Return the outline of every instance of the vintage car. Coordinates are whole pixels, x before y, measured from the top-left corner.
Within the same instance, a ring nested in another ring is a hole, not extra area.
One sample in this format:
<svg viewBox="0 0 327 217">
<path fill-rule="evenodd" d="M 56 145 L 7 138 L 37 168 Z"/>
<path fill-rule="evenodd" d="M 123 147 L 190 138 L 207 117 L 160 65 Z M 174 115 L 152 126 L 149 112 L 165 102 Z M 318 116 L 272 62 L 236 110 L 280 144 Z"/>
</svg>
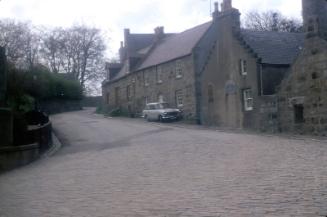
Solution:
<svg viewBox="0 0 327 217">
<path fill-rule="evenodd" d="M 151 103 L 147 104 L 144 110 L 142 115 L 146 120 L 151 121 L 149 120 L 154 120 L 162 122 L 170 120 L 178 120 L 182 119 L 182 112 L 180 109 L 174 108 L 169 107 L 169 105 L 168 103 L 160 102 L 154 102 L 156 103 Z"/>
</svg>

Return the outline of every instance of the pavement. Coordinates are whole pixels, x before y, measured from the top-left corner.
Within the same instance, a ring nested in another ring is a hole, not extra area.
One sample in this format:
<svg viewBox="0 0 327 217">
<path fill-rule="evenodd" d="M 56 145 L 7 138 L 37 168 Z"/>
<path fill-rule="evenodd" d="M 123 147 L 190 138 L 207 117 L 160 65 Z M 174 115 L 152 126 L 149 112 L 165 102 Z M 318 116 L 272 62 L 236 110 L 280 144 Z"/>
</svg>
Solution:
<svg viewBox="0 0 327 217">
<path fill-rule="evenodd" d="M 176 217 L 275 216 L 327 216 L 327 141 L 308 138 L 295 139 L 286 137 L 226 132 L 203 128 L 181 127 L 168 123 L 150 123 L 137 119 L 104 118 L 103 116 L 93 114 L 91 110 L 87 110 L 56 115 L 51 117 L 54 130 L 63 146 L 47 157 L 24 167 L 0 175 L 0 217 L 55 217 L 60 216 L 77 217 Z"/>
</svg>

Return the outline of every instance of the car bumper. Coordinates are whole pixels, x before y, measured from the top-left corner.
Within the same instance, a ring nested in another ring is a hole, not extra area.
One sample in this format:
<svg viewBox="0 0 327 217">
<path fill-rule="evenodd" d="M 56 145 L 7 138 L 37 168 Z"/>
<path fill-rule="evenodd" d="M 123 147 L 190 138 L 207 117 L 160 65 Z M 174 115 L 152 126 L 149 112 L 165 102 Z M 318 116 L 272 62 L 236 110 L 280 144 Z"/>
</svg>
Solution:
<svg viewBox="0 0 327 217">
<path fill-rule="evenodd" d="M 165 120 L 178 120 L 182 118 L 182 116 L 177 116 L 169 115 L 165 115 L 167 116 L 162 116 L 162 119 Z"/>
</svg>

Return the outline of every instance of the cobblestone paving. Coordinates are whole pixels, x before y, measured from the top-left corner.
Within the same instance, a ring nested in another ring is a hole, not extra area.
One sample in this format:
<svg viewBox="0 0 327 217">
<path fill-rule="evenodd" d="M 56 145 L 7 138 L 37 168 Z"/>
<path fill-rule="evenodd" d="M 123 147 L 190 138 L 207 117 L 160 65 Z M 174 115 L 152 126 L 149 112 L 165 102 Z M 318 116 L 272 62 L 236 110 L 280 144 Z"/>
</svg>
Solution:
<svg viewBox="0 0 327 217">
<path fill-rule="evenodd" d="M 0 175 L 0 217 L 7 217 L 141 217 L 145 216 L 154 217 L 230 217 L 247 216 L 251 217 L 272 216 L 327 216 L 327 142 L 308 139 L 300 140 L 276 137 L 219 132 L 211 130 L 198 130 L 173 127 L 169 124 L 159 124 L 130 120 L 108 119 L 93 115 L 86 111 L 57 115 L 52 118 L 57 134 L 66 145 L 54 156 L 41 160 L 22 168 Z"/>
</svg>

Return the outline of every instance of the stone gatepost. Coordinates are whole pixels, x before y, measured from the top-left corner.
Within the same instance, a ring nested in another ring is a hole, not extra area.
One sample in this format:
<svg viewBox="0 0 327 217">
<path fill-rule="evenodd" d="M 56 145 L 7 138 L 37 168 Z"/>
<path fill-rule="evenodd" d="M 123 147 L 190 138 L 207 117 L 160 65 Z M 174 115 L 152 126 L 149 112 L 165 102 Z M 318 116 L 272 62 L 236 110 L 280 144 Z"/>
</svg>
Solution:
<svg viewBox="0 0 327 217">
<path fill-rule="evenodd" d="M 0 147 L 7 146 L 11 145 L 13 141 L 13 116 L 11 110 L 7 108 L 2 108 L 6 106 L 6 95 L 7 79 L 6 62 L 5 49 L 1 47 L 0 48 Z"/>
<path fill-rule="evenodd" d="M 10 109 L 2 108 L 0 108 L 0 148 L 5 146 L 9 146 L 13 144 L 13 117 L 12 113 Z"/>
<path fill-rule="evenodd" d="M 6 62 L 5 49 L 2 47 L 0 47 L 0 107 L 4 107 L 5 105 L 6 96 L 7 80 L 6 66 Z"/>
</svg>

